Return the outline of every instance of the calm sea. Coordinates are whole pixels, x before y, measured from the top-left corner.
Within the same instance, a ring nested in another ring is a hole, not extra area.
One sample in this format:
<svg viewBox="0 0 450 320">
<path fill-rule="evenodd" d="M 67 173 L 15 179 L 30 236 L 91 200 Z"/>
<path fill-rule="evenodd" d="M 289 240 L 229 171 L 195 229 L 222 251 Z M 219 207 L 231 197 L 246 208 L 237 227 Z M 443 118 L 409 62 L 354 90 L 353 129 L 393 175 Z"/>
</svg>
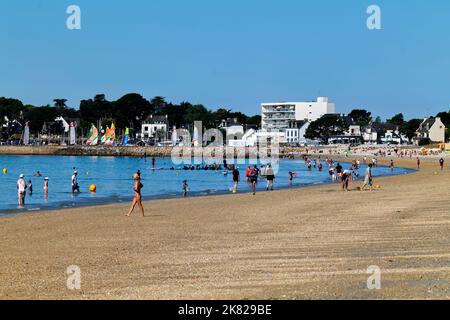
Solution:
<svg viewBox="0 0 450 320">
<path fill-rule="evenodd" d="M 187 180 L 190 191 L 190 196 L 229 193 L 233 184 L 231 172 L 225 175 L 223 170 L 213 171 L 196 170 L 190 171 L 181 170 L 168 158 L 157 158 L 155 167 L 159 170 L 152 170 L 152 163 L 151 158 L 144 159 L 123 157 L 96 157 L 22 156 L 0 156 L 0 169 L 7 168 L 7 174 L 0 173 L 0 214 L 12 214 L 58 208 L 66 208 L 107 203 L 128 202 L 132 197 L 133 193 L 132 188 L 133 184 L 132 175 L 139 169 L 142 173 L 142 182 L 144 186 L 142 192 L 144 199 L 161 198 L 172 198 L 181 197 L 183 180 Z M 275 181 L 275 188 L 285 188 L 289 186 L 288 171 L 296 171 L 298 175 L 292 186 L 297 187 L 318 184 L 329 183 L 331 179 L 326 165 L 321 173 L 314 168 L 309 173 L 303 160 L 281 160 L 279 168 Z M 33 185 L 33 196 L 27 195 L 25 208 L 18 210 L 16 182 L 22 172 L 25 176 L 25 181 L 31 180 Z M 406 174 L 413 170 L 397 168 L 392 172 L 388 167 L 378 167 L 373 170 L 374 176 Z M 71 178 L 74 167 L 79 173 L 78 181 L 82 192 L 76 196 L 71 194 Z M 239 164 L 242 180 L 239 187 L 239 192 L 249 192 L 251 188 L 245 182 L 245 164 Z M 49 194 L 46 198 L 43 191 L 44 176 L 49 176 Z M 261 180 L 258 186 L 258 190 L 265 190 L 266 180 Z M 90 184 L 95 184 L 98 191 L 94 194 L 89 192 Z M 366 166 L 362 165 L 358 171 L 363 177 Z M 39 170 L 43 177 L 33 177 L 34 173 Z M 348 169 L 351 165 L 343 164 L 344 169 Z"/>
</svg>

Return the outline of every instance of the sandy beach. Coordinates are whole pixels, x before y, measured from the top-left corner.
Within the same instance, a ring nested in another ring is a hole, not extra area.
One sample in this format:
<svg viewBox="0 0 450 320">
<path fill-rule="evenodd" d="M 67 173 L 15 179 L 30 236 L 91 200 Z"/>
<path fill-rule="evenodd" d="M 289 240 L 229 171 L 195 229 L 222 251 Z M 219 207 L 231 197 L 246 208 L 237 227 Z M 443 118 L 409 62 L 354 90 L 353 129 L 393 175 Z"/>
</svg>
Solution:
<svg viewBox="0 0 450 320">
<path fill-rule="evenodd" d="M 140 218 L 137 213 L 130 218 L 123 217 L 129 204 L 111 205 L 22 215 L 0 219 L 0 299 L 404 299 L 450 299 L 450 173 L 447 162 L 445 171 L 439 171 L 437 160 L 422 160 L 422 169 L 414 174 L 375 179 L 381 188 L 375 191 L 360 192 L 355 189 L 360 183 L 351 184 L 351 192 L 343 193 L 339 184 L 279 191 L 268 193 L 230 195 L 145 202 L 147 218 Z M 66 285 L 67 277 L 66 270 L 69 265 L 78 265 L 81 271 L 81 290 L 69 290 Z M 381 268 L 381 290 L 367 289 L 367 268 L 373 265 Z M 415 167 L 415 159 L 395 159 L 396 166 Z M 387 164 L 388 160 L 380 158 L 379 164 Z"/>
</svg>

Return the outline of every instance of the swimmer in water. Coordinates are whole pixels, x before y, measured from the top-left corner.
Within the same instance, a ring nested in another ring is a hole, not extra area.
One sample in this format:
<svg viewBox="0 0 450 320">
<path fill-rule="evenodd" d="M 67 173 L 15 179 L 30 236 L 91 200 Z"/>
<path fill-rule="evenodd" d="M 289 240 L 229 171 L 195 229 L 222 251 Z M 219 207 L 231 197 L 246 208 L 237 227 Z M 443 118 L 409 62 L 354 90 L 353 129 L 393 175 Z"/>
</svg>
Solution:
<svg viewBox="0 0 450 320">
<path fill-rule="evenodd" d="M 28 191 L 30 196 L 32 196 L 33 192 L 33 187 L 32 182 L 30 179 L 28 182 Z"/>
<path fill-rule="evenodd" d="M 49 184 L 49 179 L 50 178 L 46 177 L 44 179 L 44 194 L 46 195 L 48 194 Z"/>
<path fill-rule="evenodd" d="M 187 182 L 187 180 L 184 180 L 182 186 L 183 193 L 183 197 L 187 197 L 187 196 L 189 189 Z"/>
</svg>

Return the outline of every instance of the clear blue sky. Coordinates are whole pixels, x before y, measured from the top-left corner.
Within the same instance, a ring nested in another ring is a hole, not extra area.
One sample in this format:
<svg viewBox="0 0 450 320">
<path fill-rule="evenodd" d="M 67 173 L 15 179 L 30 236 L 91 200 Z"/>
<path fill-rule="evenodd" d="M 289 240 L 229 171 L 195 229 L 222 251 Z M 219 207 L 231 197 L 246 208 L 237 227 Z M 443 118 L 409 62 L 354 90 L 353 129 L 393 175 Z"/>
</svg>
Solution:
<svg viewBox="0 0 450 320">
<path fill-rule="evenodd" d="M 402 111 L 406 117 L 424 117 L 450 108 L 450 0 L 425 1 L 421 0 L 345 0 L 126 0 L 1 0 L 0 6 L 0 96 L 20 98 L 24 103 L 40 105 L 52 103 L 53 98 L 68 98 L 70 106 L 78 108 L 80 100 L 104 92 L 111 101 L 129 92 L 138 92 L 149 98 L 159 94 L 174 102 L 186 101 L 203 104 L 212 109 L 224 106 L 250 114 L 258 114 L 260 102 L 313 99 L 318 95 L 325 95 L 335 102 L 338 112 L 347 112 L 359 106 L 385 118 Z M 372 32 L 366 28 L 366 10 L 369 4 L 378 4 L 382 10 L 382 30 Z M 66 10 L 69 4 L 80 5 L 82 13 L 82 30 L 72 32 L 66 28 Z"/>
</svg>

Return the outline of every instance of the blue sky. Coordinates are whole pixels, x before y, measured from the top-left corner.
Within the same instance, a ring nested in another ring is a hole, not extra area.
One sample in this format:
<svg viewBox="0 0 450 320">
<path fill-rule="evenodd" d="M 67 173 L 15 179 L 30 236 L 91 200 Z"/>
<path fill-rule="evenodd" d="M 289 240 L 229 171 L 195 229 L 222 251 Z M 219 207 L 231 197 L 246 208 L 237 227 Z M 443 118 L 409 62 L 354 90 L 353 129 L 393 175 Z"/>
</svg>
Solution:
<svg viewBox="0 0 450 320">
<path fill-rule="evenodd" d="M 319 95 L 325 95 L 335 102 L 338 112 L 347 112 L 354 108 L 365 108 L 385 118 L 402 111 L 408 117 L 425 117 L 450 108 L 450 0 L 393 0 L 385 1 L 345 0 L 153 0 L 1 0 L 0 5 L 0 96 L 15 97 L 27 103 L 41 105 L 52 103 L 53 98 L 68 98 L 70 106 L 78 108 L 80 100 L 104 92 L 111 101 L 129 92 L 138 92 L 149 98 L 160 95 L 174 102 L 186 101 L 203 104 L 212 110 L 223 106 L 250 114 L 258 114 L 260 102 L 312 100 Z M 369 31 L 366 26 L 366 8 L 372 4 L 380 5 L 382 12 L 382 30 Z M 82 30 L 66 29 L 66 8 L 73 3 L 80 6 L 82 14 Z"/>
</svg>

